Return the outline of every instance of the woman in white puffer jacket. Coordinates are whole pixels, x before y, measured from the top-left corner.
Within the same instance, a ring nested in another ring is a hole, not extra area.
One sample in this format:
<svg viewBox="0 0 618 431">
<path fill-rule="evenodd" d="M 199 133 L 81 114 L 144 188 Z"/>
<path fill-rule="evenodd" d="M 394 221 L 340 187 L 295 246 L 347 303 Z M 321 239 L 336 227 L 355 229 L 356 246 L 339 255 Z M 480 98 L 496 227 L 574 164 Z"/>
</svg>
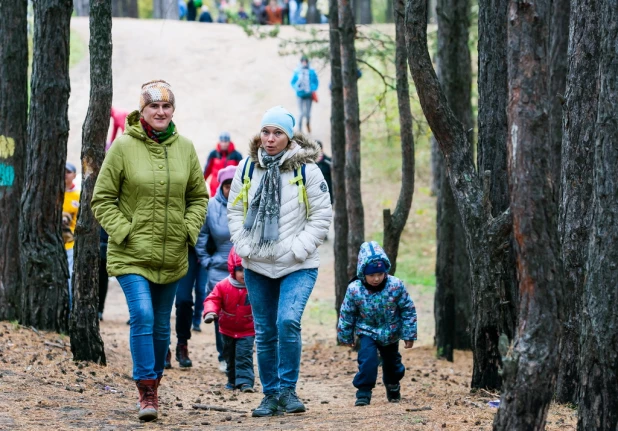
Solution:
<svg viewBox="0 0 618 431">
<path fill-rule="evenodd" d="M 300 323 L 303 312 L 316 280 L 319 264 L 318 248 L 327 235 L 332 216 L 328 187 L 319 168 L 315 163 L 319 154 L 319 145 L 299 133 L 293 135 L 294 117 L 282 107 L 274 107 L 267 111 L 262 120 L 260 134 L 250 143 L 249 158 L 241 162 L 233 180 L 228 202 L 228 215 L 229 227 L 236 252 L 242 257 L 245 270 L 245 280 L 254 316 L 259 374 L 265 396 L 258 408 L 253 411 L 253 416 L 273 416 L 281 406 L 288 413 L 305 412 L 305 407 L 296 395 L 302 345 Z"/>
</svg>

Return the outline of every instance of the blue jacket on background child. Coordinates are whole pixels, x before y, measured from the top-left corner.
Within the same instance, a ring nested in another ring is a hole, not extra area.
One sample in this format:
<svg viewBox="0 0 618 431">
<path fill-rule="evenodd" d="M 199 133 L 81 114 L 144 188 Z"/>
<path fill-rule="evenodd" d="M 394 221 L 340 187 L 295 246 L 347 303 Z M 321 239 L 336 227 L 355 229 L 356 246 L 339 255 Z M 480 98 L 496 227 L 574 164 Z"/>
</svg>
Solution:
<svg viewBox="0 0 618 431">
<path fill-rule="evenodd" d="M 341 344 L 353 346 L 355 334 L 359 337 L 360 348 L 358 354 L 359 371 L 355 377 L 353 384 L 358 388 L 356 406 L 362 406 L 370 403 L 372 390 L 375 386 L 379 362 L 378 351 L 383 358 L 383 378 L 387 391 L 388 401 L 397 402 L 400 398 L 400 390 L 399 381 L 403 378 L 405 371 L 398 349 L 398 343 L 402 338 L 406 343 L 406 348 L 410 348 L 417 337 L 417 316 L 415 306 L 402 281 L 396 277 L 387 274 L 391 266 L 390 261 L 381 246 L 376 241 L 362 243 L 358 258 L 357 277 L 350 282 L 340 312 L 338 327 L 338 338 Z"/>
</svg>

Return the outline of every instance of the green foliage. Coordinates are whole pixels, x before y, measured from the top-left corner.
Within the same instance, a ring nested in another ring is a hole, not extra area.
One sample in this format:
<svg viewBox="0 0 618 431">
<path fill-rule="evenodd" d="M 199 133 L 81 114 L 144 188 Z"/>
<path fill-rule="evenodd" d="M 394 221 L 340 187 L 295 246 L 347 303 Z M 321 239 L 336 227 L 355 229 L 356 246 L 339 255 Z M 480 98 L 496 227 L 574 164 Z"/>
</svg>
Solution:
<svg viewBox="0 0 618 431">
<path fill-rule="evenodd" d="M 140 18 L 144 18 L 148 19 L 153 18 L 153 0 L 138 0 L 138 17 Z"/>
</svg>

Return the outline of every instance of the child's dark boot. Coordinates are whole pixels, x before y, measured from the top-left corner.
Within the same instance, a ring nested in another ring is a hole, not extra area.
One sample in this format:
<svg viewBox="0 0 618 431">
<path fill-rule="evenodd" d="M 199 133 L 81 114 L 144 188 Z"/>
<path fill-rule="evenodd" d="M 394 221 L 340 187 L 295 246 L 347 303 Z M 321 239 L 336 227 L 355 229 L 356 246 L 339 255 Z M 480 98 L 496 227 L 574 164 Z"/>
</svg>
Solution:
<svg viewBox="0 0 618 431">
<path fill-rule="evenodd" d="M 393 403 L 397 403 L 399 402 L 401 398 L 400 389 L 400 384 L 396 383 L 398 384 L 387 384 L 385 385 L 386 389 L 386 393 L 388 401 Z"/>
<path fill-rule="evenodd" d="M 279 399 L 278 395 L 272 394 L 266 394 L 263 399 L 259 406 L 252 412 L 252 417 L 267 417 L 276 415 L 281 414 L 279 411 Z"/>
<path fill-rule="evenodd" d="M 356 394 L 356 399 L 355 406 L 365 406 L 369 405 L 371 401 L 371 397 L 372 393 L 371 390 L 367 391 L 368 390 L 358 390 Z"/>
</svg>

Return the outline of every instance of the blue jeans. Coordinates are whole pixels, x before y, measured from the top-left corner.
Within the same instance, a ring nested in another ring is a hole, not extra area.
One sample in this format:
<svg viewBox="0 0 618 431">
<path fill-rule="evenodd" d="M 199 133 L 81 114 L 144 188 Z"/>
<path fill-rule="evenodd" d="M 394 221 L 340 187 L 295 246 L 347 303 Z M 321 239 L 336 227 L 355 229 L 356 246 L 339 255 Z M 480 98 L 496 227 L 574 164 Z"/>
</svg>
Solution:
<svg viewBox="0 0 618 431">
<path fill-rule="evenodd" d="M 227 363 L 227 373 L 228 381 L 233 387 L 238 388 L 245 384 L 254 387 L 254 378 L 253 355 L 254 336 L 235 338 L 221 334 L 223 345 L 223 356 Z"/>
<path fill-rule="evenodd" d="M 194 303 L 193 294 L 194 286 L 196 291 L 195 310 L 199 307 L 203 310 L 203 302 L 205 298 L 205 293 L 207 278 L 207 271 L 199 263 L 193 247 L 189 247 L 188 259 L 189 267 L 187 274 L 179 281 L 175 302 L 176 310 L 176 333 L 179 344 L 186 344 L 191 337 L 191 329 L 194 319 Z"/>
<path fill-rule="evenodd" d="M 301 334 L 301 318 L 310 295 L 316 282 L 318 270 L 314 269 L 299 270 L 278 279 L 273 279 L 245 268 L 245 281 L 252 308 L 256 333 L 256 339 L 258 368 L 264 394 L 278 394 L 282 388 L 295 389 L 299 374 L 302 345 Z"/>
<path fill-rule="evenodd" d="M 371 397 L 371 391 L 375 386 L 377 378 L 379 363 L 378 350 L 382 358 L 383 376 L 383 384 L 396 384 L 404 377 L 405 371 L 398 348 L 399 342 L 384 346 L 377 343 L 371 337 L 365 336 L 360 336 L 359 342 L 360 346 L 358 353 L 358 362 L 359 370 L 353 381 L 353 385 L 358 389 L 357 396 L 362 396 Z"/>
<path fill-rule="evenodd" d="M 151 282 L 140 275 L 130 274 L 116 277 L 126 297 L 130 315 L 130 346 L 133 363 L 133 379 L 137 381 L 157 378 L 163 375 L 165 357 L 169 346 L 171 329 L 170 318 L 178 283 L 158 284 Z"/>
</svg>

